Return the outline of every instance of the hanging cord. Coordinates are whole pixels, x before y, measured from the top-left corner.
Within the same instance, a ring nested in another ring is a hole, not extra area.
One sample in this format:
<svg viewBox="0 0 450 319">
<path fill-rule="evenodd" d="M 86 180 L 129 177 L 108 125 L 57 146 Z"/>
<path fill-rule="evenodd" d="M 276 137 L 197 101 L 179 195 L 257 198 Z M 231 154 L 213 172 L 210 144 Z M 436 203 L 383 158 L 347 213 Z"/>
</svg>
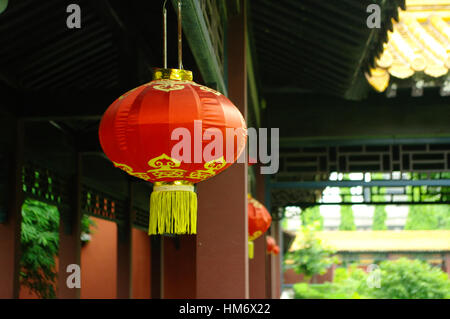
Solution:
<svg viewBox="0 0 450 319">
<path fill-rule="evenodd" d="M 179 69 L 183 69 L 182 58 L 182 24 L 181 5 L 181 0 L 178 0 L 178 63 Z"/>
<path fill-rule="evenodd" d="M 167 69 L 167 13 L 166 4 L 167 0 L 165 0 L 163 6 L 163 64 L 165 69 Z"/>
</svg>

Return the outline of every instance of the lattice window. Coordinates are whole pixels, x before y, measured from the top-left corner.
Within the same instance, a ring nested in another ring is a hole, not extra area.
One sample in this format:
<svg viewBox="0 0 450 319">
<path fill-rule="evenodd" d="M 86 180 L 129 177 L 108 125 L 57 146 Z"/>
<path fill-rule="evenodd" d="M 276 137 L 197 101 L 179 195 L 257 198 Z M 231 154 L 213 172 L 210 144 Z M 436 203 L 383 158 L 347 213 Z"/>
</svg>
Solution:
<svg viewBox="0 0 450 319">
<path fill-rule="evenodd" d="M 126 213 L 125 201 L 113 198 L 113 197 L 102 192 L 94 189 L 87 186 L 83 186 L 82 197 L 82 208 L 83 212 L 87 214 L 92 216 L 109 220 L 113 221 L 124 220 Z"/>
<path fill-rule="evenodd" d="M 450 144 L 423 144 L 421 145 L 370 145 L 348 146 L 307 147 L 287 148 L 280 149 L 280 172 L 274 176 L 278 180 L 300 179 L 303 180 L 314 179 L 327 180 L 330 172 L 389 172 L 393 171 L 406 172 L 435 172 L 450 171 Z"/>
<path fill-rule="evenodd" d="M 134 210 L 134 214 L 135 218 L 133 222 L 133 224 L 135 227 L 143 230 L 146 231 L 148 230 L 149 218 L 149 212 L 141 209 L 135 208 Z"/>
<path fill-rule="evenodd" d="M 26 196 L 55 205 L 68 204 L 68 195 L 67 182 L 64 178 L 49 170 L 27 162 L 23 167 L 22 172 L 23 186 L 23 190 Z"/>
</svg>

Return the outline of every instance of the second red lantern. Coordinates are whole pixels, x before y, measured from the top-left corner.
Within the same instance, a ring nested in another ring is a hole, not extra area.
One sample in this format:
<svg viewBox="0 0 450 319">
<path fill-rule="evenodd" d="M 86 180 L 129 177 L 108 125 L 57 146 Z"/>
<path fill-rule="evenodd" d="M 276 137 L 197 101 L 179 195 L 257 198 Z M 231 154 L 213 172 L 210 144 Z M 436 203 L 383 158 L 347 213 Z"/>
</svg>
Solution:
<svg viewBox="0 0 450 319">
<path fill-rule="evenodd" d="M 249 251 L 249 256 L 252 260 L 253 256 L 253 241 L 259 237 L 267 231 L 271 224 L 272 219 L 270 214 L 267 210 L 266 207 L 256 200 L 249 194 L 248 197 L 248 229 Z"/>
</svg>

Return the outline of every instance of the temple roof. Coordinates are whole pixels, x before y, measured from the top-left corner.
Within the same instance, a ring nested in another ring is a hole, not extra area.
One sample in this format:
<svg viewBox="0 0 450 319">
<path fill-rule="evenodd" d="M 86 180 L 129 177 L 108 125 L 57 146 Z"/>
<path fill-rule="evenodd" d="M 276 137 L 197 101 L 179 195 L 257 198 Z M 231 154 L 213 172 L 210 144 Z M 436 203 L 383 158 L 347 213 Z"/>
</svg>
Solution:
<svg viewBox="0 0 450 319">
<path fill-rule="evenodd" d="M 321 231 L 316 233 L 316 236 L 322 240 L 324 245 L 328 246 L 334 249 L 338 252 L 400 252 L 398 251 L 410 252 L 414 251 L 419 252 L 435 252 L 450 251 L 450 230 L 430 230 L 428 231 Z M 302 233 L 298 233 L 290 249 L 291 251 L 299 249 L 301 246 Z"/>
<path fill-rule="evenodd" d="M 384 44 L 384 50 L 381 56 L 375 60 L 375 67 L 366 76 L 370 84 L 378 91 L 382 92 L 387 88 L 393 77 L 399 79 L 407 79 L 417 74 L 429 80 L 447 75 L 450 64 L 450 0 L 406 0 L 406 10 L 399 9 L 399 22 L 394 23 L 394 29 L 388 33 L 388 42 Z"/>
</svg>

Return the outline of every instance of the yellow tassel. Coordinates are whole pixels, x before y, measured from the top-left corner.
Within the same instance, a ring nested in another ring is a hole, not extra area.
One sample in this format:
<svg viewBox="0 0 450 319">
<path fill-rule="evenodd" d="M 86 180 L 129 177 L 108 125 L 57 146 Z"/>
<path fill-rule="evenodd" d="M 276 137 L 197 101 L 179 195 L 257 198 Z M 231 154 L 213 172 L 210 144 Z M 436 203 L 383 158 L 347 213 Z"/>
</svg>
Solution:
<svg viewBox="0 0 450 319">
<path fill-rule="evenodd" d="M 163 185 L 161 186 L 155 185 L 154 190 L 151 195 L 150 200 L 150 214 L 148 235 L 165 234 L 196 234 L 197 214 L 197 195 L 193 190 L 193 186 L 187 185 Z"/>
<path fill-rule="evenodd" d="M 248 251 L 249 259 L 253 259 L 254 257 L 254 242 L 250 240 L 248 242 Z"/>
</svg>

